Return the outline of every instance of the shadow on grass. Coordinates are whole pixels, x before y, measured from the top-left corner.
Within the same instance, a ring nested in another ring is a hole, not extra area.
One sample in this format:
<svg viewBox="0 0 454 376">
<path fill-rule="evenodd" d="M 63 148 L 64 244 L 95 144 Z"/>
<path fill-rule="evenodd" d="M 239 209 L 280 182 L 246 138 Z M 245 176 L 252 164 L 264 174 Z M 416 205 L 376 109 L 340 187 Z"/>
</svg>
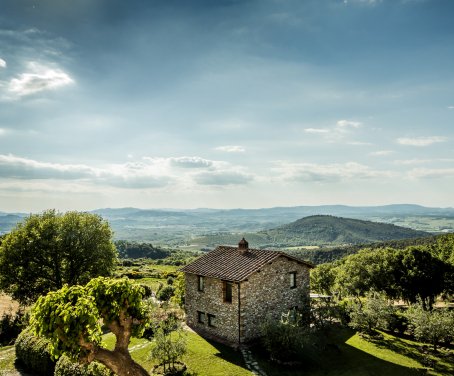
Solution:
<svg viewBox="0 0 454 376">
<path fill-rule="evenodd" d="M 264 352 L 257 348 L 254 353 L 262 369 L 266 372 L 268 376 L 294 376 L 298 375 L 317 376 L 377 376 L 381 375 L 392 376 L 408 376 L 425 374 L 427 370 L 404 367 L 378 358 L 347 344 L 347 340 L 353 336 L 355 332 L 346 328 L 338 327 L 328 331 L 315 343 L 309 343 L 303 348 L 301 356 L 299 360 L 301 365 L 291 368 L 269 362 Z"/>
<path fill-rule="evenodd" d="M 426 367 L 432 368 L 437 372 L 443 374 L 452 374 L 454 371 L 454 357 L 452 349 L 448 350 L 439 350 L 435 352 L 431 350 L 432 347 L 427 345 L 423 345 L 412 340 L 404 336 L 399 337 L 389 333 L 385 333 L 385 337 L 376 339 L 373 338 L 368 340 L 378 347 L 390 350 L 415 360 Z"/>
</svg>

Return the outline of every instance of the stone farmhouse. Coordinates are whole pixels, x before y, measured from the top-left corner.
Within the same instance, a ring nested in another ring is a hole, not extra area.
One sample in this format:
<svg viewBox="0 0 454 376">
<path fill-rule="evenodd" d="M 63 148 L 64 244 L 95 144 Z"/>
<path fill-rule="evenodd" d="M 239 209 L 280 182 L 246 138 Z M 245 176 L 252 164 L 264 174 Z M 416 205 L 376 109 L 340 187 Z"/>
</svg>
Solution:
<svg viewBox="0 0 454 376">
<path fill-rule="evenodd" d="M 188 325 L 202 334 L 222 340 L 235 345 L 251 341 L 259 336 L 261 322 L 268 317 L 280 318 L 282 313 L 292 308 L 301 306 L 305 293 L 309 298 L 309 271 L 313 265 L 279 251 L 252 249 L 248 248 L 248 242 L 243 238 L 239 243 L 238 247 L 221 246 L 197 259 L 180 270 L 185 273 L 186 289 L 185 305 Z"/>
</svg>

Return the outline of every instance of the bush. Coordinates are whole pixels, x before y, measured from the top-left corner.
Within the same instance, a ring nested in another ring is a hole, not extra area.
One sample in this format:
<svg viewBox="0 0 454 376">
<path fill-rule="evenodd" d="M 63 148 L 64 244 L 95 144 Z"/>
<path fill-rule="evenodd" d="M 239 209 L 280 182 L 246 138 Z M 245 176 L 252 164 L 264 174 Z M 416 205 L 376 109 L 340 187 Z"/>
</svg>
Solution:
<svg viewBox="0 0 454 376">
<path fill-rule="evenodd" d="M 144 293 L 143 298 L 145 299 L 151 297 L 153 293 L 152 289 L 149 285 L 142 283 L 139 285 L 144 289 Z"/>
<path fill-rule="evenodd" d="M 88 364 L 81 364 L 73 361 L 65 355 L 62 355 L 59 359 L 55 366 L 54 376 L 113 376 L 114 374 L 104 366 L 102 364 L 95 362 Z"/>
<path fill-rule="evenodd" d="M 158 300 L 163 301 L 169 301 L 169 300 L 174 294 L 175 287 L 168 285 L 158 291 L 157 296 L 156 296 Z"/>
<path fill-rule="evenodd" d="M 302 352 L 305 331 L 303 328 L 297 327 L 268 319 L 262 326 L 262 342 L 264 347 L 269 354 L 272 360 L 280 362 L 286 362 L 298 360 Z"/>
<path fill-rule="evenodd" d="M 0 346 L 4 345 L 8 345 L 14 342 L 14 341 L 20 333 L 28 323 L 28 314 L 25 314 L 23 310 L 18 310 L 15 314 L 11 313 L 4 313 L 0 320 Z"/>
<path fill-rule="evenodd" d="M 16 357 L 22 364 L 26 370 L 32 371 L 36 374 L 43 375 L 53 375 L 55 364 L 50 353 L 50 348 L 48 340 L 34 335 L 31 330 L 27 328 L 19 334 L 15 343 Z"/>
</svg>

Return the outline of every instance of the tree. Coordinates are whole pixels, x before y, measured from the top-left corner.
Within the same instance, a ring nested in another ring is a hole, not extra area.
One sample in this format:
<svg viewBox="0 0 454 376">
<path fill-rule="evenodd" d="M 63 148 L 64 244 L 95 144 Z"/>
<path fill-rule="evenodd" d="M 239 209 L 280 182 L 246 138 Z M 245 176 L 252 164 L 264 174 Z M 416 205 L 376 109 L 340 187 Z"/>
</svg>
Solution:
<svg viewBox="0 0 454 376">
<path fill-rule="evenodd" d="M 432 311 L 427 311 L 420 305 L 414 305 L 407 311 L 407 316 L 409 320 L 416 338 L 422 341 L 432 343 L 435 352 L 438 344 L 442 341 L 449 343 L 454 339 L 454 313 L 446 309 L 435 309 Z"/>
<path fill-rule="evenodd" d="M 150 357 L 155 360 L 157 360 L 163 367 L 165 373 L 166 369 L 175 369 L 175 363 L 179 362 L 182 357 L 186 352 L 186 336 L 179 321 L 174 316 L 170 316 L 167 320 L 162 321 L 158 327 L 154 335 L 155 344 L 151 351 Z"/>
<path fill-rule="evenodd" d="M 144 291 L 139 285 L 135 285 L 126 279 L 117 280 L 99 277 L 89 282 L 86 286 L 65 286 L 61 289 L 39 298 L 34 307 L 31 320 L 31 326 L 37 335 L 50 339 L 51 353 L 55 358 L 65 354 L 84 363 L 98 361 L 114 372 L 119 376 L 143 376 L 148 375 L 147 371 L 134 361 L 129 354 L 128 347 L 131 337 L 141 337 L 150 320 L 146 305 L 142 300 Z M 101 320 L 117 338 L 114 350 L 107 350 L 101 346 Z"/>
<path fill-rule="evenodd" d="M 63 214 L 57 213 L 54 209 L 35 215 L 31 215 L 21 223 L 4 238 L 0 248 L 0 288 L 22 304 L 29 304 L 33 302 L 40 296 L 50 291 L 59 289 L 65 284 L 85 284 L 92 278 L 100 275 L 105 276 L 111 275 L 116 263 L 117 252 L 112 242 L 112 232 L 108 223 L 99 216 L 90 213 L 70 212 Z"/>
</svg>

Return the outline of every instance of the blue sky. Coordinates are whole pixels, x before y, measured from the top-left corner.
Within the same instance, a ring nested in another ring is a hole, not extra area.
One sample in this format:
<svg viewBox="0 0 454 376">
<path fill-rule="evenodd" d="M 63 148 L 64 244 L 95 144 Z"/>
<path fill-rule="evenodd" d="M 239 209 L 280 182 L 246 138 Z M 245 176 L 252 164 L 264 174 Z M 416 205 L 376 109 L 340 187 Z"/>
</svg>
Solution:
<svg viewBox="0 0 454 376">
<path fill-rule="evenodd" d="M 446 207 L 453 206 L 454 164 L 454 2 L 447 0 L 318 0 L 196 1 L 84 0 L 62 1 L 2 0 L 0 16 L 0 211 L 39 211 L 47 208 L 88 210 L 101 207 L 184 208 L 206 207 L 223 208 L 335 204 L 364 205 L 407 203 Z"/>
</svg>

